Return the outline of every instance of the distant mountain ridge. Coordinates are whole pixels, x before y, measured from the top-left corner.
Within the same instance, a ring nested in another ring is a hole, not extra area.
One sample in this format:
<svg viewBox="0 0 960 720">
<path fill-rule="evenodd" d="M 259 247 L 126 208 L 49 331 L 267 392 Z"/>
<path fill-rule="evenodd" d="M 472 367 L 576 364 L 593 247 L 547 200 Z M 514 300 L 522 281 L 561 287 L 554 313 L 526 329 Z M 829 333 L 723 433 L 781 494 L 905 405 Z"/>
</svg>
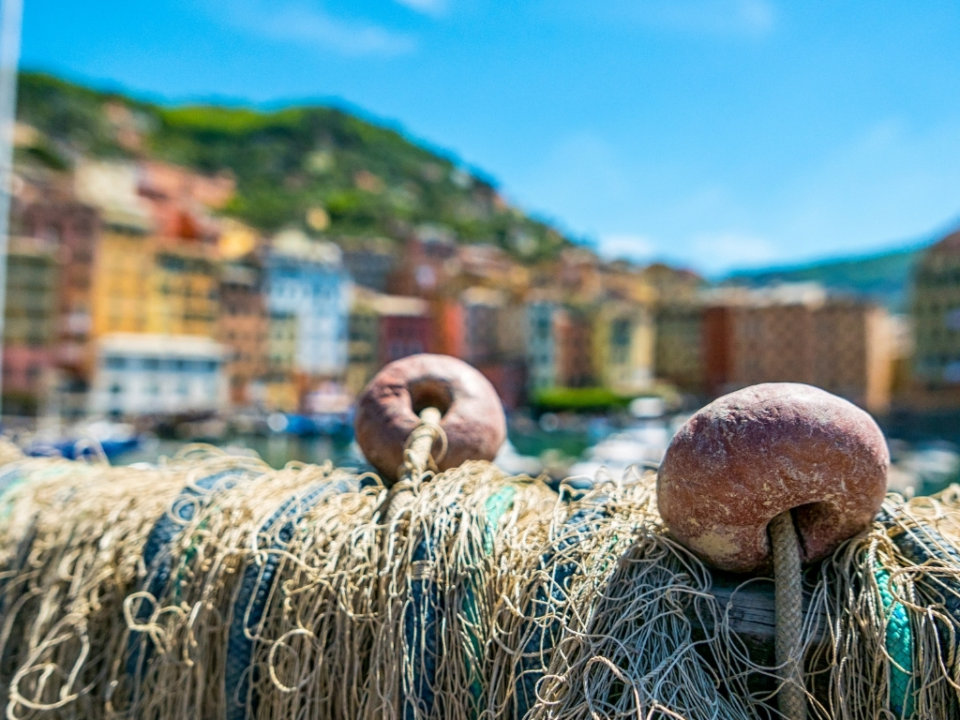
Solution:
<svg viewBox="0 0 960 720">
<path fill-rule="evenodd" d="M 758 287 L 780 282 L 816 282 L 835 292 L 846 293 L 870 299 L 896 313 L 907 312 L 909 304 L 909 289 L 913 268 L 924 251 L 934 240 L 927 239 L 920 243 L 912 243 L 903 248 L 861 256 L 826 260 L 796 265 L 753 270 L 735 271 L 721 280 L 719 284 L 734 284 Z"/>
<path fill-rule="evenodd" d="M 80 158 L 161 160 L 210 174 L 227 173 L 236 180 L 236 195 L 224 211 L 268 233 L 289 225 L 310 225 L 337 239 L 374 236 L 398 239 L 418 224 L 446 225 L 462 241 L 496 244 L 522 260 L 537 260 L 570 245 L 571 241 L 548 223 L 532 217 L 505 202 L 490 179 L 446 155 L 409 139 L 398 131 L 335 107 L 320 105 L 294 106 L 273 110 L 198 104 L 171 106 L 136 99 L 122 93 L 97 90 L 35 71 L 20 73 L 17 119 L 37 134 L 30 147 L 18 147 L 17 161 L 39 163 L 53 170 L 68 170 Z"/>
</svg>

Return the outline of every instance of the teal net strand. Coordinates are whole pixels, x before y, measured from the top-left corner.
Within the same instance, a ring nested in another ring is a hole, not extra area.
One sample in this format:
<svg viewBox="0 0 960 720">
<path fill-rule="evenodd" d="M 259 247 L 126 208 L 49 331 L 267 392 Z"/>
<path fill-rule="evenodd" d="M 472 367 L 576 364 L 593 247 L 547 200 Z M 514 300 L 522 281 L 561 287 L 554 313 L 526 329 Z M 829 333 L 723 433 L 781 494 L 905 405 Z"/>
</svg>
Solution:
<svg viewBox="0 0 960 720">
<path fill-rule="evenodd" d="M 908 615 L 903 604 L 896 600 L 890 588 L 891 574 L 885 569 L 879 566 L 874 570 L 886 620 L 885 639 L 886 649 L 891 658 L 889 685 L 889 698 L 891 710 L 901 718 L 910 718 L 914 715 L 913 652 L 913 639 Z"/>
</svg>

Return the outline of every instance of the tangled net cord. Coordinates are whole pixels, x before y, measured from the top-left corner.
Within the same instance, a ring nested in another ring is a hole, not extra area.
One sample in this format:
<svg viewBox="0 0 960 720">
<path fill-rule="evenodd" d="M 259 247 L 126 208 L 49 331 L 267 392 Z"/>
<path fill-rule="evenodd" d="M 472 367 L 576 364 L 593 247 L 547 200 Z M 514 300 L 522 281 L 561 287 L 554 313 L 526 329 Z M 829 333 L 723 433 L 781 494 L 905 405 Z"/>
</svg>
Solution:
<svg viewBox="0 0 960 720">
<path fill-rule="evenodd" d="M 426 463 L 417 493 L 389 525 L 380 513 L 389 491 L 377 482 L 325 494 L 291 523 L 289 540 L 276 540 L 283 523 L 266 522 L 291 498 L 346 476 L 330 465 L 271 469 L 259 462 L 196 448 L 156 470 L 138 470 L 52 460 L 10 459 L 0 470 L 0 680 L 8 718 L 218 717 L 239 707 L 245 717 L 282 718 L 356 717 L 516 718 L 526 678 L 535 680 L 526 718 L 639 717 L 643 718 L 777 718 L 772 692 L 754 684 L 763 675 L 776 685 L 777 667 L 758 664 L 728 617 L 731 608 L 711 593 L 711 572 L 662 531 L 651 473 L 632 472 L 625 479 L 603 483 L 570 503 L 538 481 L 508 477 L 488 463 L 470 463 L 439 474 Z M 800 631 L 804 643 L 812 642 L 807 683 L 811 716 L 855 720 L 900 717 L 890 706 L 891 677 L 897 663 L 884 641 L 892 612 L 881 603 L 877 566 L 888 572 L 884 584 L 907 617 L 913 635 L 912 710 L 916 717 L 960 716 L 957 653 L 960 566 L 951 560 L 960 532 L 960 489 L 954 487 L 932 499 L 889 498 L 884 508 L 892 521 L 876 525 L 804 576 L 809 606 Z M 226 691 L 228 648 L 240 580 L 250 568 L 261 571 L 262 619 L 243 630 L 253 643 L 246 695 Z M 143 542 L 161 516 L 178 521 L 178 535 L 169 543 L 170 581 L 152 598 L 144 598 Z M 431 670 L 426 634 L 408 634 L 409 625 L 427 626 L 427 605 L 442 618 L 432 637 L 444 660 Z M 152 649 L 140 677 L 132 677 L 127 666 L 131 636 Z M 254 480 L 208 487 L 204 479 L 240 464 Z M 921 561 L 907 555 L 902 537 L 917 537 L 934 555 Z M 412 590 L 429 586 L 429 603 L 415 604 Z M 265 572 L 270 558 L 278 561 L 269 583 Z M 191 507 L 184 521 L 176 503 Z M 198 494 L 184 500 L 185 486 Z"/>
<path fill-rule="evenodd" d="M 643 506 L 605 526 L 615 571 L 606 577 L 587 568 L 575 578 L 594 578 L 572 589 L 558 606 L 567 629 L 538 688 L 539 702 L 528 718 L 635 717 L 733 718 L 781 716 L 772 707 L 772 694 L 752 691 L 747 679 L 761 675 L 777 678 L 776 668 L 758 665 L 732 627 L 725 609 L 709 591 L 710 579 L 702 564 L 664 535 L 655 517 L 636 523 Z M 898 553 L 885 527 L 876 524 L 871 531 L 855 538 L 807 580 L 812 600 L 799 633 L 805 646 L 821 631 L 829 638 L 815 654 L 813 666 L 823 668 L 810 682 L 824 689 L 823 703 L 808 695 L 811 715 L 820 718 L 900 718 L 889 706 L 889 677 L 896 660 L 890 656 L 884 641 L 888 618 L 877 604 L 876 562 L 889 569 L 896 598 L 908 611 L 915 629 L 915 711 L 919 717 L 951 716 L 958 712 L 957 667 L 953 649 L 958 617 L 943 610 L 948 597 L 958 598 L 960 567 L 944 562 L 920 565 Z M 957 491 L 952 489 L 939 498 L 905 504 L 894 495 L 887 505 L 904 527 L 935 526 L 944 536 L 956 538 Z M 618 562 L 613 537 L 632 530 L 640 535 Z M 510 637 L 510 622 L 523 626 L 525 620 L 506 617 L 500 637 Z M 708 629 L 703 638 L 694 630 Z"/>
<path fill-rule="evenodd" d="M 8 696 L 7 717 L 18 717 L 20 713 L 61 709 L 72 703 L 81 707 L 87 704 L 89 690 L 99 682 L 107 665 L 111 631 L 123 627 L 116 622 L 105 628 L 100 612 L 121 602 L 124 585 L 137 575 L 135 553 L 126 553 L 127 543 L 142 539 L 142 522 L 163 510 L 157 494 L 172 477 L 168 469 L 139 473 L 127 479 L 125 471 L 97 463 L 23 459 L 15 463 L 21 480 L 5 492 L 2 554 L 4 571 L 0 583 L 0 607 L 4 620 L 0 646 L 0 670 L 10 681 L 0 691 Z"/>
<path fill-rule="evenodd" d="M 289 689 L 299 677 L 297 693 L 270 693 L 269 708 L 261 701 L 257 717 L 416 717 L 473 718 L 482 713 L 483 695 L 471 695 L 470 686 L 481 677 L 490 630 L 491 600 L 502 593 L 501 584 L 517 576 L 499 569 L 524 547 L 542 545 L 540 507 L 556 505 L 556 495 L 541 483 L 530 481 L 499 521 L 496 536 L 492 537 L 487 509 L 492 498 L 513 480 L 488 463 L 474 461 L 436 475 L 426 455 L 438 436 L 436 423 L 426 422 L 415 429 L 407 445 L 407 460 L 401 480 L 388 491 L 389 509 L 382 504 L 375 510 L 376 521 L 358 524 L 353 530 L 356 555 L 346 564 L 337 606 L 330 607 L 311 590 L 288 597 L 283 608 L 301 623 L 296 632 L 285 634 L 283 651 L 275 644 L 271 659 L 271 674 Z M 425 665 L 440 646 L 445 649 L 443 661 L 429 668 Z M 309 682 L 303 685 L 302 665 L 310 666 Z M 492 540 L 497 548 L 488 552 L 487 543 Z M 310 628 L 324 628 L 323 638 Z M 328 613 L 318 622 L 318 612 Z M 405 477 L 413 486 L 402 486 Z"/>
</svg>

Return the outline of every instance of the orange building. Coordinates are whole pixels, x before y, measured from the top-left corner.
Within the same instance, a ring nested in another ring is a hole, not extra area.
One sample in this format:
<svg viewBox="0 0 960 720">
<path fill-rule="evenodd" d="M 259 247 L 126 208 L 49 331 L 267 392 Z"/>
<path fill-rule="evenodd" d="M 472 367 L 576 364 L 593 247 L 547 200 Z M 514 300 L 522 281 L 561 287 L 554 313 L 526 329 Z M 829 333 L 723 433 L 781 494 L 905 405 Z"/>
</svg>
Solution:
<svg viewBox="0 0 960 720">
<path fill-rule="evenodd" d="M 875 412 L 886 411 L 890 405 L 893 364 L 893 327 L 889 316 L 882 308 L 854 299 L 829 297 L 821 287 L 814 285 L 794 285 L 755 290 L 725 290 L 713 296 L 704 312 L 703 338 L 707 392 L 712 395 L 719 395 L 751 384 L 767 382 L 799 382 L 815 385 Z"/>
<path fill-rule="evenodd" d="M 435 297 L 428 300 L 429 313 L 432 319 L 431 352 L 450 355 L 456 357 L 464 357 L 467 330 L 465 326 L 465 309 L 462 303 L 455 298 L 447 297 Z"/>
<path fill-rule="evenodd" d="M 148 300 L 153 283 L 154 247 L 149 217 L 132 209 L 128 212 L 114 208 L 101 210 L 103 230 L 93 269 L 92 302 L 92 329 L 94 338 L 113 332 L 148 333 Z"/>
</svg>

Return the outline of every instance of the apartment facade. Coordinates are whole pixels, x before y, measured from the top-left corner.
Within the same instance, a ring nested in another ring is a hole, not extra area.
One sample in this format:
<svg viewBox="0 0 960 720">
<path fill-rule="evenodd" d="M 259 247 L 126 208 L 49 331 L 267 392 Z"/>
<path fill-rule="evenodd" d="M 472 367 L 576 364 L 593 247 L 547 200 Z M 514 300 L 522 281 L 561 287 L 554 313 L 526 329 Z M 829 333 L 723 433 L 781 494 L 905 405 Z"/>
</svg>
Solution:
<svg viewBox="0 0 960 720">
<path fill-rule="evenodd" d="M 347 368 L 347 325 L 350 297 L 349 277 L 343 267 L 339 248 L 331 243 L 313 239 L 296 230 L 288 230 L 273 238 L 265 260 L 267 307 L 270 319 L 289 323 L 290 319 L 295 320 L 295 370 L 305 375 L 323 378 L 341 377 Z"/>
<path fill-rule="evenodd" d="M 102 336 L 98 341 L 98 361 L 95 369 L 90 399 L 90 409 L 95 414 L 121 418 L 148 415 L 208 414 L 223 411 L 227 405 L 228 393 L 224 364 L 225 350 L 219 343 L 205 337 L 118 333 Z"/>
<path fill-rule="evenodd" d="M 8 414 L 35 415 L 42 410 L 41 403 L 53 391 L 55 358 L 55 342 L 57 335 L 57 314 L 59 275 L 55 244 L 44 238 L 19 236 L 9 238 L 7 257 L 7 278 L 2 345 L 3 359 L 3 411 Z"/>
</svg>

